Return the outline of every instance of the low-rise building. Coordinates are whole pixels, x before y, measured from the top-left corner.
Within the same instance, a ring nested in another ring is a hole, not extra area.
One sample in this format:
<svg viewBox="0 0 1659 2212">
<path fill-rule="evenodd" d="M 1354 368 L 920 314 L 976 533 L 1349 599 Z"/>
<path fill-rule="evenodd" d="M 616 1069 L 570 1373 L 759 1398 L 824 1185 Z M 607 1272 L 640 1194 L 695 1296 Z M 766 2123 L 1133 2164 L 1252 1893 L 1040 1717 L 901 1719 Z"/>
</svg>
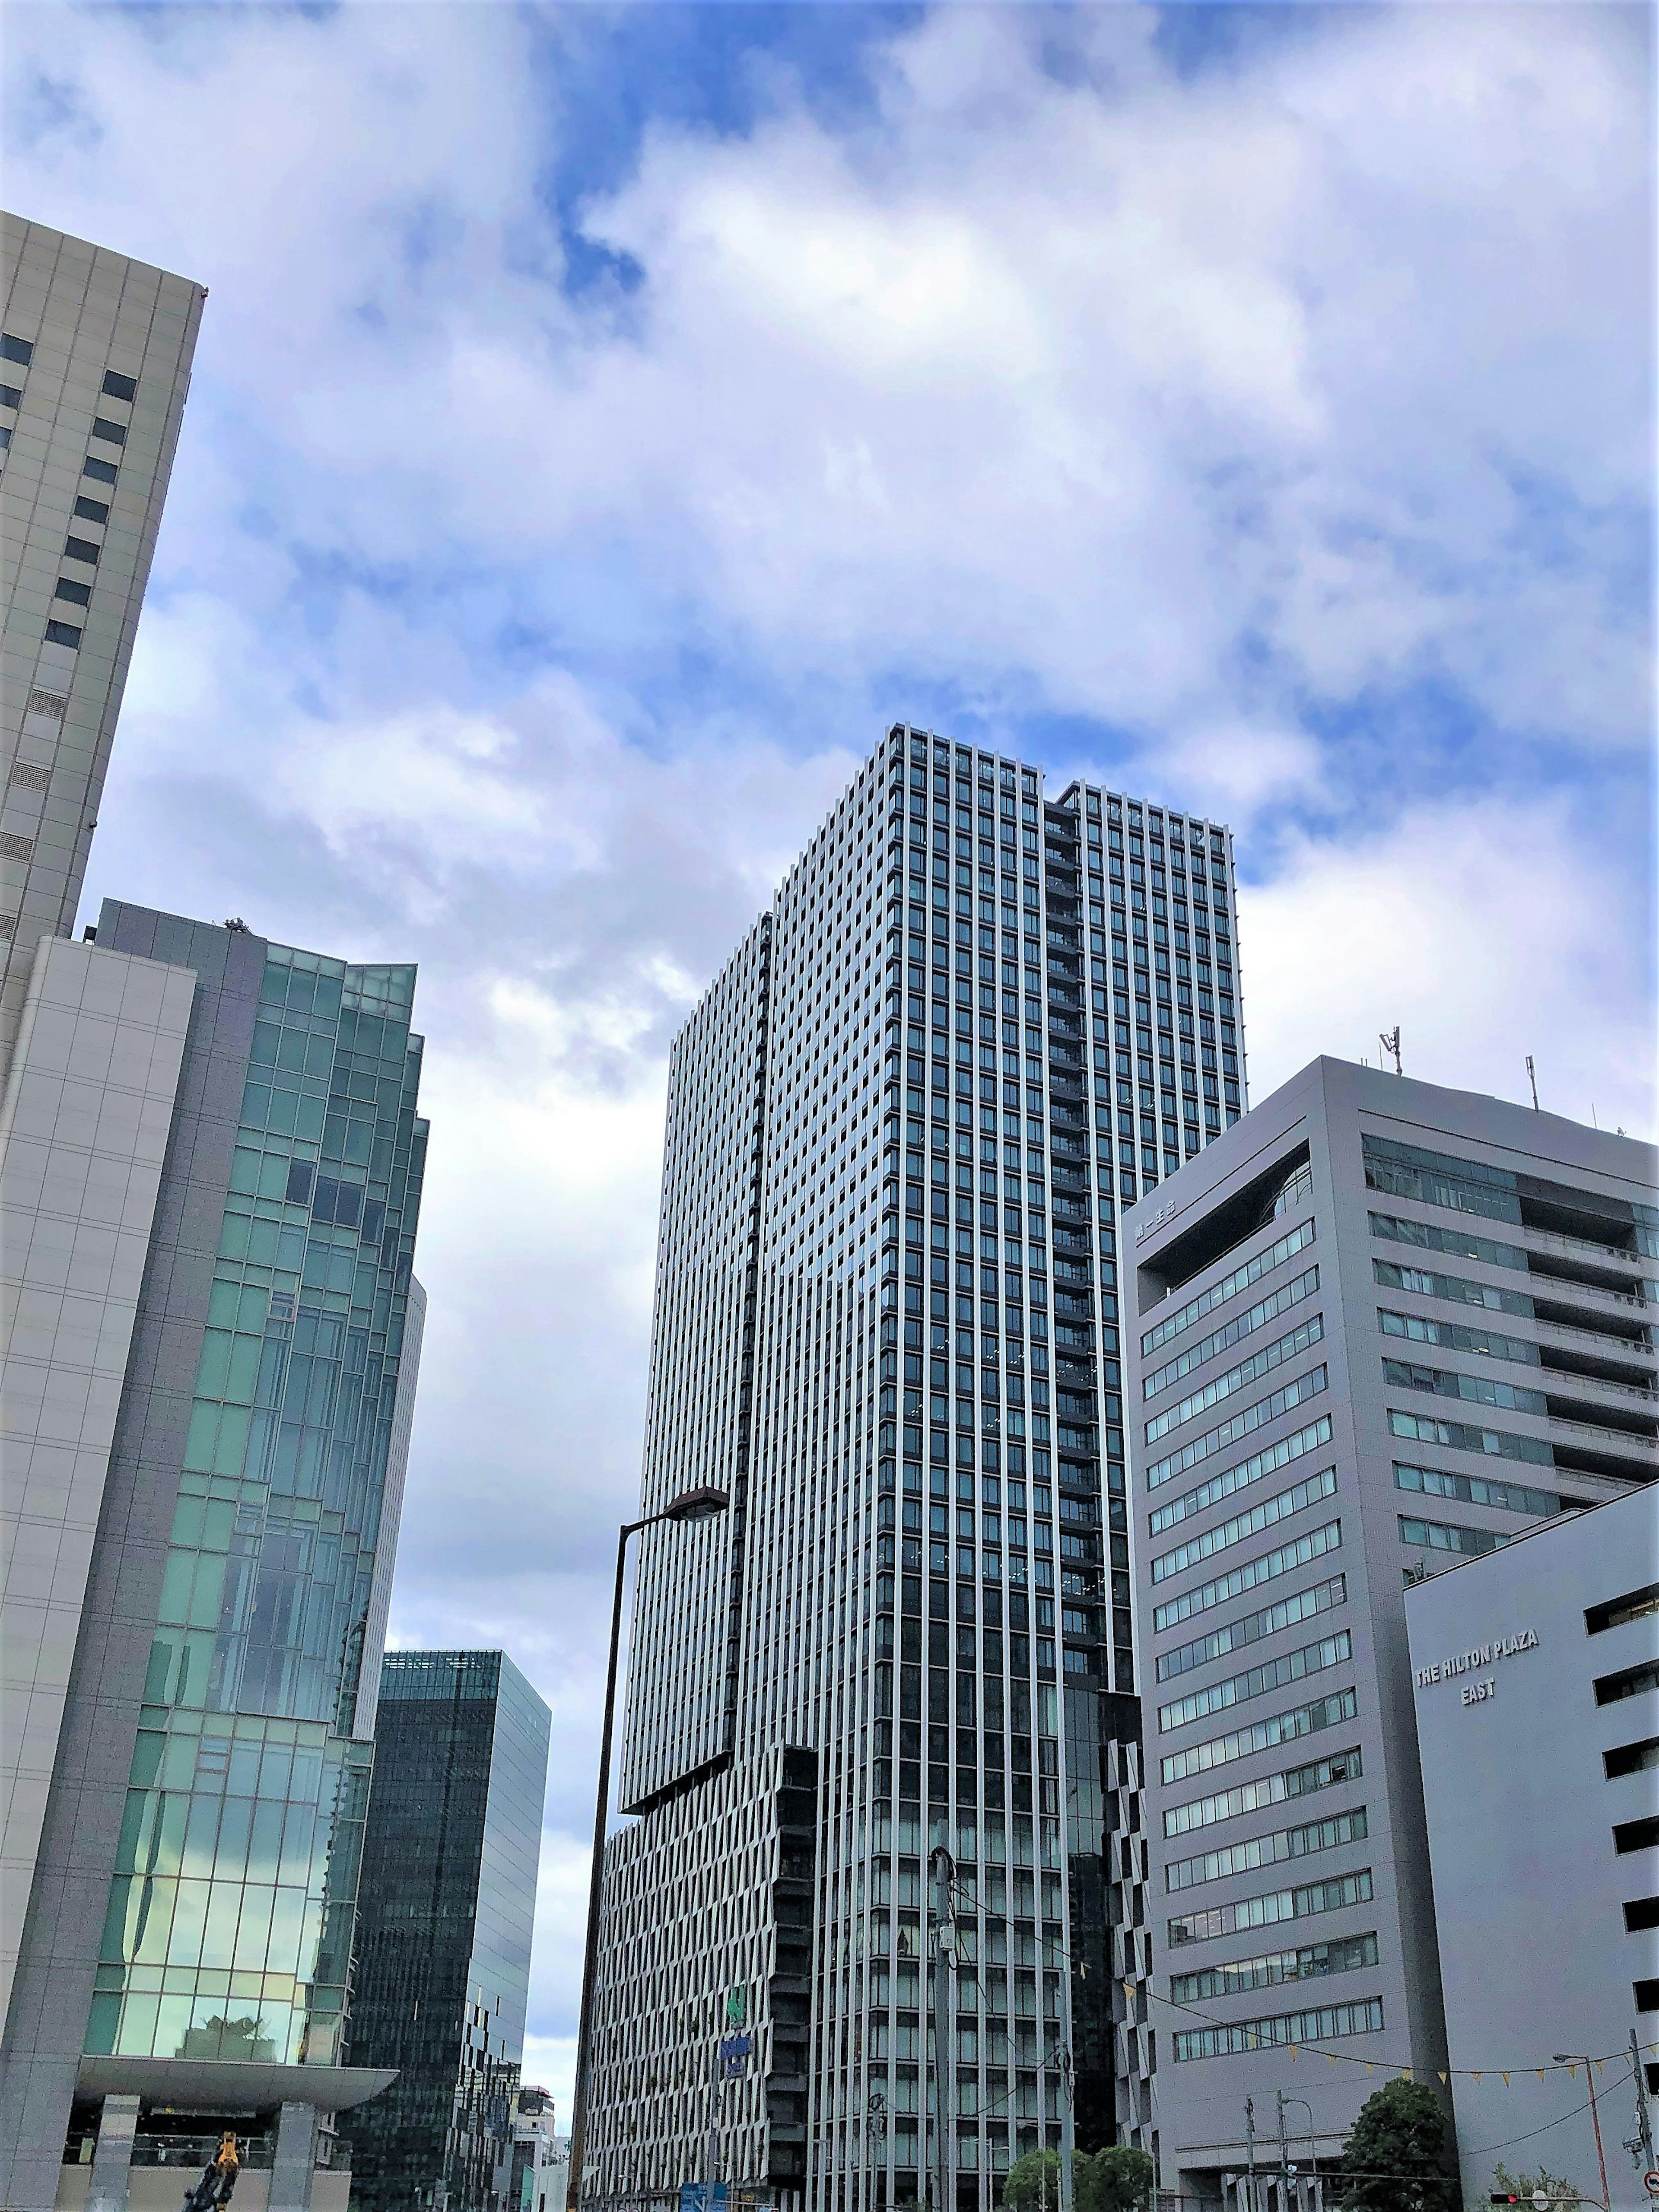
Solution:
<svg viewBox="0 0 1659 2212">
<path fill-rule="evenodd" d="M 1451 2081 L 1466 2201 L 1481 2203 L 1492 2188 L 1494 2164 L 1565 2176 L 1591 2197 L 1602 2197 L 1597 2124 L 1614 2209 L 1645 2203 L 1642 2172 L 1654 2160 L 1641 2146 L 1635 2100 L 1659 2084 L 1659 1516 L 1650 1492 L 1542 1522 L 1481 1557 L 1462 1560 L 1409 1589 L 1406 1604 Z"/>
</svg>

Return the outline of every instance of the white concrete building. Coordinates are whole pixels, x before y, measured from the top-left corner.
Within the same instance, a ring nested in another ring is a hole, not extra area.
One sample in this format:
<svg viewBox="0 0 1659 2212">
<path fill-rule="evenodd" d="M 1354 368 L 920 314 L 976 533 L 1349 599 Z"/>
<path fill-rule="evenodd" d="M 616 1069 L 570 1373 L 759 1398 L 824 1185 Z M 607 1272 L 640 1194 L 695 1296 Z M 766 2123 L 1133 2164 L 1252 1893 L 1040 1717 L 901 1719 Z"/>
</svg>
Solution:
<svg viewBox="0 0 1659 2212">
<path fill-rule="evenodd" d="M 10 214 L 0 214 L 0 1079 L 18 1029 L 38 939 L 71 933 L 179 431 L 205 290 L 198 284 Z"/>
<path fill-rule="evenodd" d="M 1659 1459 L 1659 1207 L 1653 1147 L 1506 1103 L 1322 1058 L 1289 1080 L 1133 1215 L 1127 1358 L 1146 1761 L 1145 1947 L 1137 1996 L 1156 2042 L 1162 2184 L 1200 2203 L 1239 2203 L 1253 2112 L 1259 2160 L 1277 2166 L 1278 2097 L 1286 2098 L 1304 2175 L 1335 2160 L 1361 2104 L 1395 2067 L 1431 2081 L 1448 2063 L 1404 1610 L 1409 1585 L 1450 1562 L 1490 1553 L 1529 1527 L 1614 1498 L 1650 1516 Z M 1557 1828 L 1534 1837 L 1542 1889 L 1577 1879 Z M 1529 2051 L 1556 2031 L 1540 2025 L 1518 2040 Z M 1484 1768 L 1461 1775 L 1472 1796 L 1488 1783 Z"/>
<path fill-rule="evenodd" d="M 731 1515 L 702 1528 L 657 1527 L 643 1539 L 625 1735 L 622 1802 L 640 1816 L 609 1849 L 582 2191 L 587 2199 L 660 2196 L 704 2176 L 716 2042 L 735 2018 L 754 2048 L 719 2094 L 721 2173 L 735 2187 L 841 2207 L 912 2201 L 941 2164 L 953 2204 L 986 2204 L 1012 2157 L 1039 2142 L 1098 2143 L 1146 2126 L 1145 2051 L 1120 2015 L 1124 1869 L 1138 1774 L 1117 1319 L 1117 1210 L 1218 1137 L 1243 1106 L 1230 840 L 1223 827 L 1082 785 L 1048 802 L 1036 767 L 897 726 L 866 764 L 680 1034 L 672 1059 L 643 1498 L 647 1511 L 698 1483 L 730 1491 Z M 928 1861 L 941 1848 L 956 1861 L 944 2026 L 929 2063 Z M 942 2066 L 945 2129 L 929 2136 L 927 2112 Z"/>
<path fill-rule="evenodd" d="M 1484 2203 L 1500 2160 L 1512 2172 L 1544 2167 L 1601 2199 L 1602 2155 L 1613 2206 L 1624 2212 L 1649 2203 L 1641 2175 L 1656 2162 L 1641 2143 L 1636 2100 L 1659 2089 L 1659 1515 L 1649 1492 L 1540 1522 L 1482 1556 L 1459 1561 L 1407 1590 L 1406 1606 L 1451 2080 L 1466 2201 Z"/>
</svg>

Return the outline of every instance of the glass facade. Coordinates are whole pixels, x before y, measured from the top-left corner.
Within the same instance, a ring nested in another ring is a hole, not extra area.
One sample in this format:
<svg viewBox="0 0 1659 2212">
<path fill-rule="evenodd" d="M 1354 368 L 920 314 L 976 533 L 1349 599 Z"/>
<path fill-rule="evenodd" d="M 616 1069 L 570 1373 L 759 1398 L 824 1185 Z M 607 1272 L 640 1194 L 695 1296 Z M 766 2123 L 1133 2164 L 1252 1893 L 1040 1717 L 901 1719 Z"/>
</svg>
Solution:
<svg viewBox="0 0 1659 2212">
<path fill-rule="evenodd" d="M 522 2053 L 550 1715 L 517 1668 L 499 1652 L 388 1653 L 381 1669 L 374 1783 L 365 1848 L 349 2056 L 352 2064 L 397 2067 L 392 2087 L 342 2120 L 353 2148 L 353 2204 L 372 2212 L 443 2204 L 449 2212 L 499 2212 L 511 2196 L 513 2115 Z"/>
<path fill-rule="evenodd" d="M 267 948 L 149 1662 L 86 2041 L 88 2052 L 338 2064 L 372 1750 L 354 1731 L 407 1310 L 428 1125 L 416 1114 L 422 1042 L 410 1032 L 414 968 L 355 965 L 272 944 Z"/>
</svg>

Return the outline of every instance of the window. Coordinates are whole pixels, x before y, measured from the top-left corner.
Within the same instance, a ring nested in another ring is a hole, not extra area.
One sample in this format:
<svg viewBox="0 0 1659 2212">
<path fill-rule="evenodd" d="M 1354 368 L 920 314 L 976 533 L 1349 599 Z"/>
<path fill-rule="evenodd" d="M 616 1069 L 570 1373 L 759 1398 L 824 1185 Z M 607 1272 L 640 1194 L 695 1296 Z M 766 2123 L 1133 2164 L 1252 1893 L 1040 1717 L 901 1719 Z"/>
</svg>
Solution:
<svg viewBox="0 0 1659 2212">
<path fill-rule="evenodd" d="M 1628 1932 L 1638 1932 L 1659 1927 L 1659 1895 L 1626 1901 L 1623 1905 L 1624 1919 Z"/>
<path fill-rule="evenodd" d="M 82 641 L 82 631 L 76 626 L 59 621 L 53 620 L 46 622 L 45 634 L 46 641 L 74 648 L 78 647 Z"/>
<path fill-rule="evenodd" d="M 1395 1479 L 1397 1488 L 1545 1517 L 1560 1511 L 1563 1501 L 1557 1495 L 1522 1486 L 1402 1463 L 1394 1462 Z"/>
<path fill-rule="evenodd" d="M 115 465 L 88 456 L 83 463 L 82 477 L 112 486 L 118 482 L 118 472 Z"/>
<path fill-rule="evenodd" d="M 1237 1995 L 1256 1989 L 1375 1966 L 1378 1959 L 1376 1933 L 1370 1933 L 1237 1961 L 1173 1978 L 1171 1997 L 1176 2003 L 1193 2003 L 1210 1997 Z"/>
<path fill-rule="evenodd" d="M 1166 1887 L 1171 1893 L 1291 1858 L 1308 1856 L 1368 1838 L 1367 1809 L 1362 1806 L 1329 1819 L 1266 1834 L 1186 1859 L 1170 1861 L 1165 1868 Z"/>
<path fill-rule="evenodd" d="M 22 395 L 21 388 L 8 384 L 0 383 L 0 405 L 14 409 L 20 406 Z"/>
<path fill-rule="evenodd" d="M 33 348 L 32 342 L 8 332 L 0 335 L 0 357 L 27 367 L 32 360 Z"/>
<path fill-rule="evenodd" d="M 1364 1868 L 1355 1873 L 1304 1886 L 1249 1898 L 1169 1921 L 1167 1939 L 1172 1947 L 1322 1912 L 1340 1910 L 1373 1899 L 1372 1870 Z"/>
<path fill-rule="evenodd" d="M 1254 2051 L 1263 2046 L 1312 2044 L 1339 2037 L 1381 2031 L 1384 2024 L 1382 2000 L 1378 1999 L 1237 2022 L 1225 2027 L 1176 2031 L 1172 2037 L 1176 2063 Z"/>
<path fill-rule="evenodd" d="M 82 495 L 76 498 L 73 512 L 77 517 L 100 524 L 107 523 L 110 509 L 105 502 Z"/>
<path fill-rule="evenodd" d="M 91 589 L 88 585 L 70 579 L 59 577 L 53 597 L 84 607 L 89 605 Z"/>
<path fill-rule="evenodd" d="M 1512 1539 L 1498 1532 L 1399 1516 L 1398 1519 L 1401 1540 L 1407 1544 L 1475 1556 L 1483 1555 L 1507 1544 Z"/>
<path fill-rule="evenodd" d="M 106 371 L 101 387 L 103 394 L 130 402 L 136 397 L 137 379 L 111 369 Z"/>
<path fill-rule="evenodd" d="M 1613 1834 L 1616 1850 L 1620 1855 L 1659 1846 L 1659 1816 L 1648 1816 L 1613 1825 Z"/>
<path fill-rule="evenodd" d="M 76 560 L 95 565 L 99 559 L 100 548 L 94 542 L 70 535 L 65 539 L 64 557 Z"/>
<path fill-rule="evenodd" d="M 125 427 L 106 418 L 95 417 L 92 427 L 91 434 L 94 438 L 123 447 L 126 441 L 126 431 Z"/>
<path fill-rule="evenodd" d="M 1652 1736 L 1607 1750 L 1604 1754 L 1604 1766 L 1607 1779 L 1617 1778 L 1636 1772 L 1659 1769 L 1659 1736 Z"/>
<path fill-rule="evenodd" d="M 1659 1660 L 1650 1660 L 1597 1679 L 1594 1684 L 1596 1705 L 1601 1706 L 1659 1689 Z"/>
<path fill-rule="evenodd" d="M 1652 1583 L 1585 1610 L 1586 1632 L 1594 1635 L 1659 1612 L 1659 1583 Z"/>
</svg>

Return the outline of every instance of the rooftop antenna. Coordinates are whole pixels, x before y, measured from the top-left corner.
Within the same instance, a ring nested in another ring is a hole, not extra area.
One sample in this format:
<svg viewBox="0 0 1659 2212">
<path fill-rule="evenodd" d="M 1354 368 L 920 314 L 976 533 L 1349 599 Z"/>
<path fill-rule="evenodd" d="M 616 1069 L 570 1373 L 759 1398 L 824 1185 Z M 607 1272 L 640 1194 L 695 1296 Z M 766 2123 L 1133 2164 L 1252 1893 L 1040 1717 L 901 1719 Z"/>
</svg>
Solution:
<svg viewBox="0 0 1659 2212">
<path fill-rule="evenodd" d="M 1397 1024 L 1392 1032 L 1379 1032 L 1379 1042 L 1384 1054 L 1391 1055 L 1395 1064 L 1395 1071 L 1397 1076 L 1403 1074 L 1401 1051 L 1401 1028 Z"/>
<path fill-rule="evenodd" d="M 1534 1057 L 1530 1053 L 1526 1055 L 1525 1063 L 1531 1089 L 1532 1103 L 1534 1110 L 1540 1110 L 1534 1066 Z"/>
</svg>

